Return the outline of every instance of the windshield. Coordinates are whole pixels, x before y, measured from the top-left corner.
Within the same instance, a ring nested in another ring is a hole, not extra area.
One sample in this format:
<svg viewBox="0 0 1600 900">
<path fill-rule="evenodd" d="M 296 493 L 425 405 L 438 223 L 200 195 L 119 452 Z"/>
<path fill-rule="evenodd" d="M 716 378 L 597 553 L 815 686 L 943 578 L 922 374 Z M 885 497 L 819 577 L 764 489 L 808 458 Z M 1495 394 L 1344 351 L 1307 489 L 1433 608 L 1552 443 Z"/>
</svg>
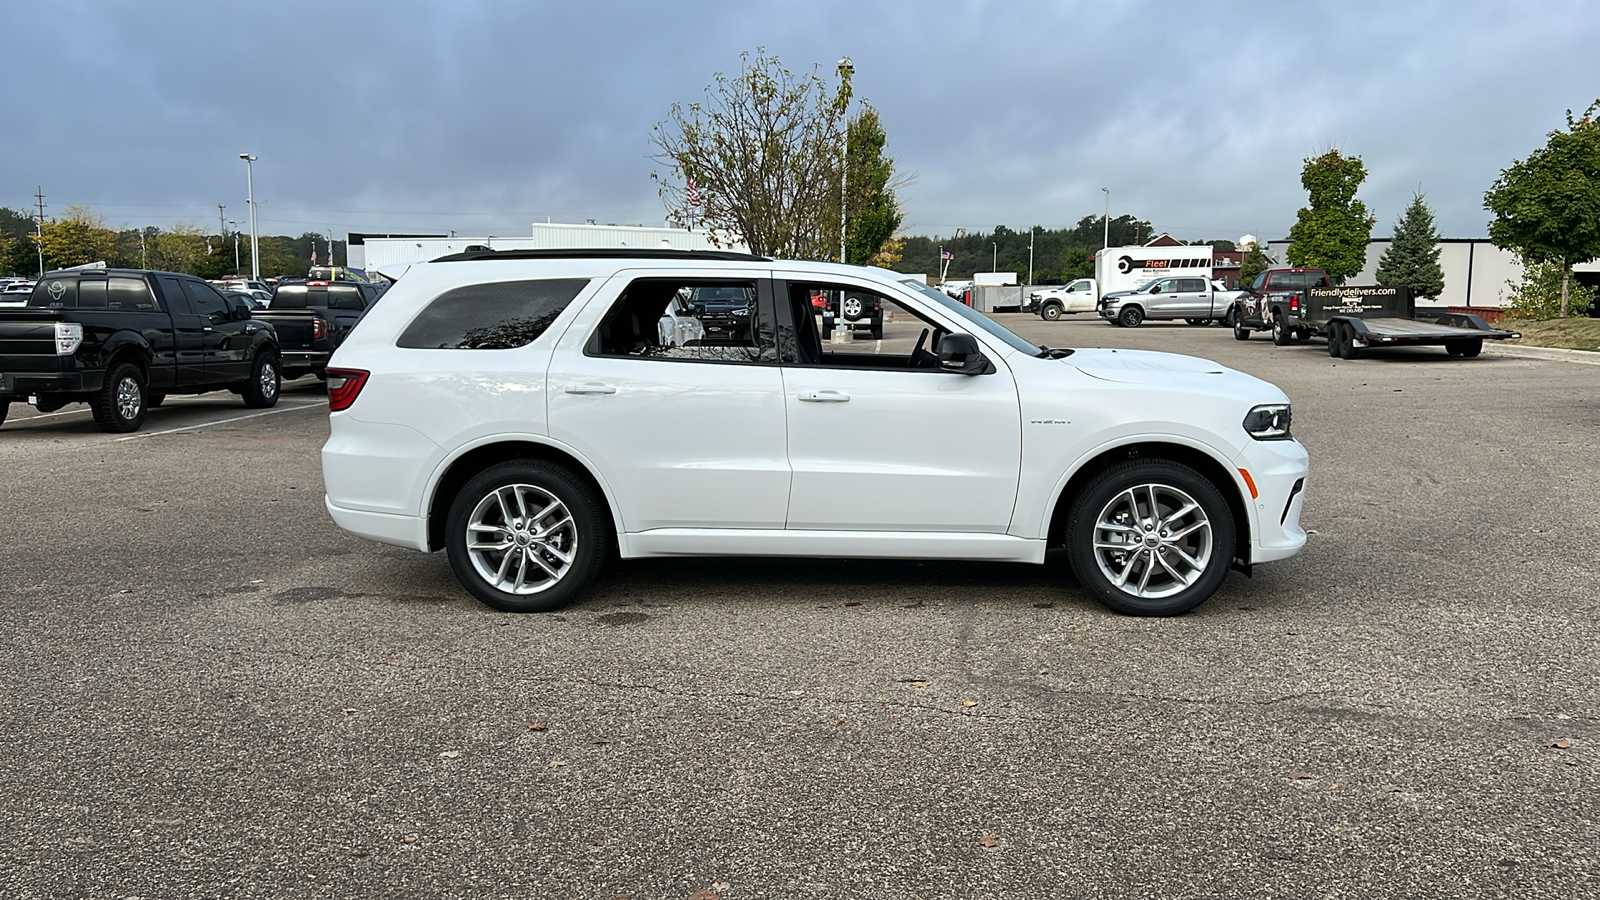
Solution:
<svg viewBox="0 0 1600 900">
<path fill-rule="evenodd" d="M 1031 356 L 1039 353 L 1040 348 L 1032 344 L 980 313 L 921 282 L 910 280 L 906 280 L 901 283 L 914 290 L 943 309 L 972 324 L 991 336 L 1002 341 L 1012 348 Z"/>
</svg>

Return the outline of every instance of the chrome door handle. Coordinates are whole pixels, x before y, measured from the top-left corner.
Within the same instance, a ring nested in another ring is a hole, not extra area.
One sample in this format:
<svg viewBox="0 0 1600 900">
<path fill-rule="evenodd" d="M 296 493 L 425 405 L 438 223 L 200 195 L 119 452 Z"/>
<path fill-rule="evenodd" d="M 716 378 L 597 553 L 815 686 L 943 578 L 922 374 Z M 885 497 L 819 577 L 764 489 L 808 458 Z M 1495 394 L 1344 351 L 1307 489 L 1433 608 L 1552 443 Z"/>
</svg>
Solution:
<svg viewBox="0 0 1600 900">
<path fill-rule="evenodd" d="M 202 328 L 204 332 L 213 332 L 214 328 L 210 326 L 206 326 Z"/>
<path fill-rule="evenodd" d="M 805 402 L 834 403 L 848 402 L 850 398 L 848 394 L 833 390 L 806 391 L 799 395 L 798 400 Z"/>
<path fill-rule="evenodd" d="M 613 386 L 597 382 L 567 384 L 564 388 L 565 393 L 584 395 L 600 395 L 615 394 L 618 390 Z"/>
</svg>

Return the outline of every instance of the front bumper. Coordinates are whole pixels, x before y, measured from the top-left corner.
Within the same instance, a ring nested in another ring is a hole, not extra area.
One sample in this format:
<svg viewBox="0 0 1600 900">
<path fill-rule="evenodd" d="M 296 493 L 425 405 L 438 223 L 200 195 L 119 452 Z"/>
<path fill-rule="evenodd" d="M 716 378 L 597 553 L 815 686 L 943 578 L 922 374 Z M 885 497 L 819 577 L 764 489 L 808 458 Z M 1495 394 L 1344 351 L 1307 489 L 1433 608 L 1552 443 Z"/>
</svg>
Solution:
<svg viewBox="0 0 1600 900">
<path fill-rule="evenodd" d="M 1249 500 L 1252 523 L 1250 563 L 1268 562 L 1293 556 L 1305 546 L 1306 534 L 1300 523 L 1309 468 L 1309 457 L 1304 447 L 1294 440 L 1278 441 L 1251 441 L 1234 461 L 1235 468 L 1249 477 L 1244 479 L 1246 488 L 1253 482 L 1255 495 Z"/>
</svg>

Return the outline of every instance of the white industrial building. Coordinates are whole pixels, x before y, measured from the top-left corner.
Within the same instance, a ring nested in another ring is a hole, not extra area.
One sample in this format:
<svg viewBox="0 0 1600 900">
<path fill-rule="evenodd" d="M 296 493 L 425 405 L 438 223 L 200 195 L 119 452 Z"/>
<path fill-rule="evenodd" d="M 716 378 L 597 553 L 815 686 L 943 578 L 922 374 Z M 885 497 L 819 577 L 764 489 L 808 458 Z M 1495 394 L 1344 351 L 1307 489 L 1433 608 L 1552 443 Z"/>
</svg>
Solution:
<svg viewBox="0 0 1600 900">
<path fill-rule="evenodd" d="M 744 244 L 724 235 L 678 228 L 583 224 L 533 223 L 529 235 L 460 236 L 441 234 L 397 234 L 351 233 L 347 235 L 348 266 L 369 271 L 424 262 L 442 256 L 465 251 L 468 247 L 484 247 L 497 250 L 657 248 L 683 250 L 722 250 L 749 252 Z"/>
<path fill-rule="evenodd" d="M 1487 239 L 1445 238 L 1438 242 L 1445 287 L 1441 296 L 1425 303 L 1419 297 L 1419 304 L 1431 307 L 1500 307 L 1509 301 L 1510 285 L 1521 281 L 1523 267 L 1512 252 L 1495 246 Z M 1391 239 L 1373 239 L 1368 243 L 1365 267 L 1346 283 L 1357 285 L 1375 285 L 1378 263 L 1391 244 Z M 1287 253 L 1290 241 L 1270 241 L 1265 248 L 1266 255 L 1277 264 L 1287 264 Z M 1600 260 L 1575 266 L 1576 272 L 1600 272 Z"/>
</svg>

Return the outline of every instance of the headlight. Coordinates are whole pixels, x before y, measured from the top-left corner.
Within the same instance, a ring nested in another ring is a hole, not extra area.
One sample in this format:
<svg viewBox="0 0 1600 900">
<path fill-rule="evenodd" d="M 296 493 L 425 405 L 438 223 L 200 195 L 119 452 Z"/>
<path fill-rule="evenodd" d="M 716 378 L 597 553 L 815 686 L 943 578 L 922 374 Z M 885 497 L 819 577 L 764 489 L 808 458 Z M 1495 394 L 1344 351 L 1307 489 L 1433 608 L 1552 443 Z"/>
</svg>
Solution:
<svg viewBox="0 0 1600 900">
<path fill-rule="evenodd" d="M 1244 430 L 1257 440 L 1291 440 L 1291 407 L 1287 404 L 1273 404 L 1254 407 L 1245 417 L 1243 423 Z"/>
</svg>

